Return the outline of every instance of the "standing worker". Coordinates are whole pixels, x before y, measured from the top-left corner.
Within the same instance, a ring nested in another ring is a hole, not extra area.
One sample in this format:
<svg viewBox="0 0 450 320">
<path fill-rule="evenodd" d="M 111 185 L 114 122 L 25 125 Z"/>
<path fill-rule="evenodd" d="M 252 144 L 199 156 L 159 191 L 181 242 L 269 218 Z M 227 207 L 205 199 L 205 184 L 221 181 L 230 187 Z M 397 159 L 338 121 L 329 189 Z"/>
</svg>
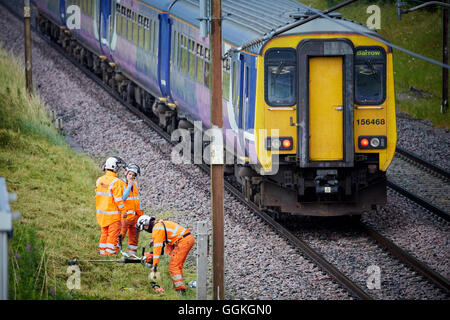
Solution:
<svg viewBox="0 0 450 320">
<path fill-rule="evenodd" d="M 138 244 L 139 232 L 136 231 L 135 226 L 139 217 L 142 216 L 143 212 L 140 206 L 140 198 L 139 193 L 138 186 L 135 180 L 136 176 L 140 174 L 140 169 L 138 165 L 134 164 L 128 164 L 125 169 L 125 182 L 128 186 L 126 190 L 124 191 L 123 198 L 126 210 L 126 214 L 122 216 L 121 231 L 121 236 L 123 240 L 128 232 L 128 245 L 127 250 L 128 254 L 136 255 Z"/>
<path fill-rule="evenodd" d="M 97 179 L 95 193 L 96 191 L 96 213 L 97 221 L 101 228 L 101 234 L 99 244 L 99 251 L 101 256 L 115 255 L 118 251 L 118 237 L 121 227 L 121 216 L 127 213 L 123 199 L 123 192 L 125 185 L 123 181 L 117 177 L 117 172 L 124 163 L 119 157 L 109 157 L 104 164 L 102 169 L 106 174 Z"/>
<path fill-rule="evenodd" d="M 140 231 L 144 230 L 152 234 L 153 252 L 153 263 L 151 275 L 156 273 L 159 261 L 159 258 L 163 253 L 164 248 L 166 248 L 166 253 L 172 255 L 169 264 L 169 272 L 173 282 L 176 291 L 185 296 L 186 287 L 183 281 L 183 266 L 187 256 L 194 244 L 195 240 L 189 229 L 171 221 L 164 221 L 160 220 L 156 222 L 156 218 L 153 216 L 143 215 L 137 219 L 136 230 Z"/>
</svg>

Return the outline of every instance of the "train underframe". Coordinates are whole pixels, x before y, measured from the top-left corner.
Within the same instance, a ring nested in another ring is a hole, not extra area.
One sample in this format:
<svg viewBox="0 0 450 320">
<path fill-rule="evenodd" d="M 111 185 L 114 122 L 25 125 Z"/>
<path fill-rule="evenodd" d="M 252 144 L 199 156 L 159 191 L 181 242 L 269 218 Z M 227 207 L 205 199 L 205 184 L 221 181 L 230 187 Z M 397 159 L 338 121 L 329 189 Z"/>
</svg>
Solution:
<svg viewBox="0 0 450 320">
<path fill-rule="evenodd" d="M 364 211 L 373 209 L 378 205 L 386 204 L 386 179 L 385 172 L 378 170 L 378 154 L 372 154 L 355 154 L 353 167 L 341 168 L 300 168 L 298 163 L 289 156 L 281 156 L 277 174 L 262 176 L 257 174 L 258 169 L 250 166 L 234 165 L 226 165 L 224 169 L 226 177 L 235 184 L 239 184 L 244 195 L 262 209 L 280 216 L 288 214 L 295 215 L 327 216 L 358 215 Z M 44 15 L 40 13 L 37 18 L 37 24 L 41 32 L 63 48 L 83 66 L 101 78 L 103 82 L 113 89 L 126 102 L 136 107 L 146 114 L 157 120 L 162 128 L 169 133 L 178 128 L 189 129 L 194 128 L 188 120 L 140 86 L 125 74 L 116 65 L 82 45 L 78 40 L 73 38 L 70 31 L 60 27 Z"/>
<path fill-rule="evenodd" d="M 299 168 L 296 163 L 280 163 L 278 173 L 271 176 L 258 176 L 253 169 L 242 167 L 236 171 L 235 180 L 240 183 L 247 198 L 263 209 L 278 213 L 286 213 L 300 215 L 323 216 L 358 215 L 365 211 L 375 209 L 377 205 L 384 205 L 386 201 L 386 174 L 378 169 L 378 154 L 373 154 L 355 154 L 355 167 L 345 168 Z"/>
</svg>

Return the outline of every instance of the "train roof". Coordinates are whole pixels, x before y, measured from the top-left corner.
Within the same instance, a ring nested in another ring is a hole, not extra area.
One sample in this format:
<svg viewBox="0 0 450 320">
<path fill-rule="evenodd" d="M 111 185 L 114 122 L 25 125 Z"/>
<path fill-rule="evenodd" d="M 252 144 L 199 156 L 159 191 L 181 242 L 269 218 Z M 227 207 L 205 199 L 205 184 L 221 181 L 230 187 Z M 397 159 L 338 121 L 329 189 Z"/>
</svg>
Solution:
<svg viewBox="0 0 450 320">
<path fill-rule="evenodd" d="M 223 32 L 223 40 L 234 46 L 238 47 L 247 42 L 266 35 L 279 28 L 309 17 L 314 14 L 309 7 L 295 0 L 222 0 Z M 350 33 L 361 32 L 373 35 L 381 38 L 379 34 L 363 25 L 343 18 L 338 13 L 330 13 L 330 18 L 338 20 L 339 24 L 324 18 L 319 18 L 299 26 L 284 33 L 282 35 L 291 34 L 330 33 Z M 172 3 L 174 3 L 170 11 L 170 15 L 174 16 L 192 25 L 199 27 L 199 0 L 156 0 L 140 0 L 162 11 L 167 12 Z M 248 50 L 254 53 L 258 53 L 262 45 L 258 45 Z"/>
</svg>

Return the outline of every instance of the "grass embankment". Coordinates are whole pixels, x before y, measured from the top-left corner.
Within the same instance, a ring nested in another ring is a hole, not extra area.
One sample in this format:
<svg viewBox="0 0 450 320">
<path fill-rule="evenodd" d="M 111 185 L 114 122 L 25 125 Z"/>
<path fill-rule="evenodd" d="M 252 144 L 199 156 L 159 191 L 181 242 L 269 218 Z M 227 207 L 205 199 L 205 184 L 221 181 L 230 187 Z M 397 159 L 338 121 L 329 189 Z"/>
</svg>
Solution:
<svg viewBox="0 0 450 320">
<path fill-rule="evenodd" d="M 338 10 L 345 17 L 366 25 L 367 20 L 371 14 L 365 12 L 370 4 L 377 4 L 381 10 L 381 29 L 377 31 L 390 42 L 401 47 L 438 61 L 442 61 L 442 24 L 441 9 L 431 10 L 419 10 L 402 16 L 401 20 L 397 20 L 397 12 L 394 1 L 360 1 Z M 442 91 L 442 69 L 438 66 L 394 49 L 394 68 L 396 100 L 397 110 L 408 113 L 416 118 L 431 120 L 435 126 L 450 128 L 450 110 L 445 114 L 440 113 Z M 325 9 L 343 1 L 337 0 L 299 0 L 303 3 L 318 9 Z M 411 0 L 406 7 L 412 7 L 421 3 Z"/>
<path fill-rule="evenodd" d="M 14 235 L 10 242 L 9 280 L 9 299 L 178 299 L 182 298 L 172 289 L 172 283 L 168 271 L 168 256 L 163 256 L 160 269 L 162 277 L 160 283 L 167 292 L 163 294 L 157 294 L 152 291 L 147 280 L 149 269 L 136 264 L 123 265 L 117 263 L 81 265 L 81 289 L 68 290 L 67 279 L 73 274 L 68 274 L 68 260 L 74 257 L 82 259 L 98 259 L 98 245 L 100 230 L 96 222 L 94 190 L 96 178 L 102 174 L 96 163 L 86 155 L 75 153 L 66 143 L 63 137 L 54 128 L 49 120 L 44 107 L 37 96 L 28 97 L 24 89 L 23 65 L 0 47 L 0 175 L 6 178 L 8 191 L 17 193 L 18 200 L 12 203 L 12 209 L 21 212 L 22 218 L 14 223 Z M 195 279 L 195 266 L 190 259 L 185 270 L 185 280 L 189 281 Z M 152 236 L 146 233 L 141 235 L 140 244 L 148 244 Z M 195 299 L 195 290 L 188 288 L 186 299 Z M 171 213 L 156 213 L 157 217 L 167 217 Z M 133 288 L 129 290 L 121 290 L 122 287 Z"/>
</svg>

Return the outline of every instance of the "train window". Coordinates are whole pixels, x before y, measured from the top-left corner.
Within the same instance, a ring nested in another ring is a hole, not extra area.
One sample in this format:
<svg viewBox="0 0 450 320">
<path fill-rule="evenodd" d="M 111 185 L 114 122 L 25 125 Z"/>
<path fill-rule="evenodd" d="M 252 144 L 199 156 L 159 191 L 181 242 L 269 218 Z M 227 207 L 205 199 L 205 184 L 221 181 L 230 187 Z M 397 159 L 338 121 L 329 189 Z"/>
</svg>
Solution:
<svg viewBox="0 0 450 320">
<path fill-rule="evenodd" d="M 195 62 L 196 58 L 195 49 L 195 43 L 193 40 L 189 39 L 189 75 L 193 78 L 195 79 L 196 73 Z"/>
<path fill-rule="evenodd" d="M 120 14 L 117 14 L 116 17 L 116 34 L 121 35 L 121 20 L 122 22 Z"/>
<path fill-rule="evenodd" d="M 123 14 L 121 17 L 121 28 L 122 30 L 121 35 L 125 38 L 126 38 L 127 32 L 127 20 L 125 16 Z"/>
<path fill-rule="evenodd" d="M 358 47 L 356 52 L 355 65 L 355 103 L 361 105 L 378 105 L 384 102 L 386 95 L 386 85 L 385 87 L 386 79 L 385 52 L 383 48 L 379 47 Z"/>
<path fill-rule="evenodd" d="M 147 51 L 149 51 L 150 39 L 150 30 L 146 28 L 144 31 L 144 35 L 145 39 L 144 44 L 146 52 Z"/>
<path fill-rule="evenodd" d="M 204 72 L 204 84 L 209 88 L 211 88 L 210 64 L 210 49 L 206 48 L 205 49 L 205 53 Z"/>
<path fill-rule="evenodd" d="M 178 34 L 175 30 L 174 32 L 173 39 L 173 49 L 172 53 L 173 55 L 172 62 L 174 65 L 176 69 L 178 65 L 178 43 L 179 39 Z"/>
<path fill-rule="evenodd" d="M 180 58 L 181 64 L 181 71 L 185 73 L 187 73 L 188 68 L 187 65 L 187 46 L 186 44 L 187 40 L 185 36 L 183 35 L 181 35 L 181 52 L 180 50 L 181 56 L 181 60 Z"/>
<path fill-rule="evenodd" d="M 238 107 L 238 101 L 237 82 L 237 66 L 236 61 L 233 61 L 232 68 L 232 75 L 233 75 L 231 80 L 232 90 L 232 101 L 234 106 Z"/>
<path fill-rule="evenodd" d="M 133 23 L 133 41 L 137 46 L 138 42 L 138 26 L 136 22 L 134 20 Z"/>
<path fill-rule="evenodd" d="M 132 41 L 132 24 L 133 24 L 132 20 L 127 19 L 127 39 L 130 41 Z"/>
<path fill-rule="evenodd" d="M 229 100 L 230 79 L 230 60 L 229 58 L 224 61 L 223 62 L 222 82 L 222 87 L 223 99 Z"/>
<path fill-rule="evenodd" d="M 203 68 L 204 70 L 203 63 L 203 46 L 199 44 L 197 44 L 197 66 L 196 77 L 199 83 L 203 84 L 203 73 L 204 75 Z"/>
<path fill-rule="evenodd" d="M 140 25 L 138 26 L 139 36 L 139 46 L 140 48 L 144 48 L 144 29 L 142 25 Z"/>
<path fill-rule="evenodd" d="M 274 48 L 268 50 L 265 55 L 265 99 L 267 104 L 273 106 L 288 106 L 296 104 L 296 52 L 294 49 L 286 48 Z"/>
<path fill-rule="evenodd" d="M 153 30 L 152 40 L 153 42 L 152 46 L 152 50 L 156 55 L 157 49 L 157 44 L 158 46 L 157 37 L 156 27 L 157 25 L 155 21 L 154 20 L 152 24 Z"/>
</svg>

